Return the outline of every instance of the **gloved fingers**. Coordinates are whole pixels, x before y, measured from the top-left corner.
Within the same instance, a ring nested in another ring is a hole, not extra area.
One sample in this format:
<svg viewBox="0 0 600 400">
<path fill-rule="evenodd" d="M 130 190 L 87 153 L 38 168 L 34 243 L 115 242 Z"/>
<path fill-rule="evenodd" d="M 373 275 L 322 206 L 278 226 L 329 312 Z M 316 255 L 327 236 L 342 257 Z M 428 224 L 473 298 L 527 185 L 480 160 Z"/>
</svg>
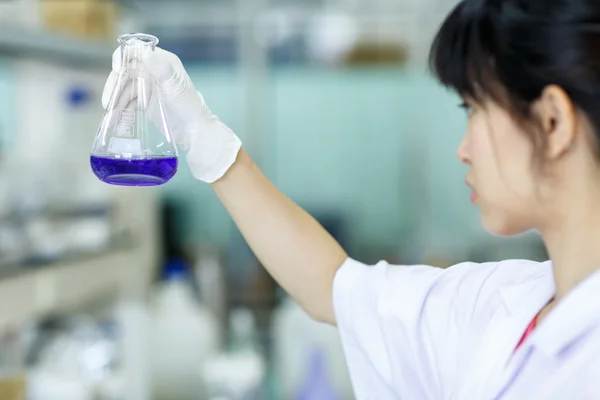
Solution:
<svg viewBox="0 0 600 400">
<path fill-rule="evenodd" d="M 175 72 L 173 62 L 174 58 L 178 60 L 177 56 L 156 46 L 153 51 L 144 52 L 142 55 L 142 62 L 146 67 L 150 73 L 150 74 L 154 76 L 156 80 L 162 83 L 172 79 Z"/>
<path fill-rule="evenodd" d="M 145 64 L 151 74 L 159 81 L 166 81 L 173 77 L 174 69 L 174 65 L 180 66 L 183 68 L 182 63 L 176 55 L 157 46 L 152 50 L 145 51 L 141 52 L 142 63 Z M 112 59 L 112 71 L 119 71 L 122 66 L 122 54 L 121 47 L 119 47 L 113 52 Z"/>
<path fill-rule="evenodd" d="M 117 85 L 117 82 L 122 63 L 121 51 L 121 47 L 119 47 L 113 52 L 112 59 L 112 70 L 107 79 L 102 93 L 102 105 L 104 109 L 107 109 L 112 95 Z"/>
<path fill-rule="evenodd" d="M 153 52 L 148 52 L 143 55 L 142 61 L 152 76 L 154 76 L 162 93 L 168 100 L 177 100 L 183 98 L 193 90 L 193 85 L 186 72 L 180 59 L 174 54 L 157 47 Z"/>
<path fill-rule="evenodd" d="M 146 115 L 148 116 L 150 120 L 156 128 L 163 136 L 167 137 L 167 132 L 171 133 L 169 127 L 168 122 L 166 119 L 165 110 L 161 107 L 160 98 L 160 91 L 153 91 L 149 101 Z"/>
<path fill-rule="evenodd" d="M 142 62 L 147 69 L 151 76 L 155 78 L 164 94 L 167 96 L 178 93 L 184 87 L 182 74 L 177 74 L 174 67 L 183 68 L 182 62 L 174 54 L 157 47 L 152 51 L 142 52 Z M 105 109 L 109 108 L 109 103 L 114 91 L 118 89 L 119 84 L 118 80 L 122 60 L 120 46 L 113 54 L 112 66 L 113 70 L 110 74 L 106 82 L 102 96 L 102 104 Z M 130 93 L 134 90 L 129 88 L 121 88 L 121 93 L 119 95 L 119 102 L 113 105 L 113 107 L 122 108 L 127 107 L 130 102 L 134 99 Z M 151 82 L 147 82 L 146 92 L 148 96 L 142 103 L 147 106 L 152 88 Z"/>
<path fill-rule="evenodd" d="M 119 123 L 123 117 L 128 119 L 138 111 L 146 111 L 148 116 L 152 119 L 151 112 L 148 108 L 152 97 L 152 85 L 149 79 L 126 79 L 126 75 L 121 74 L 117 76 L 109 101 L 106 106 L 107 114 L 106 114 L 108 126 L 113 127 Z M 129 111 L 124 113 L 125 109 Z"/>
<path fill-rule="evenodd" d="M 117 86 L 118 74 L 114 69 L 109 75 L 104 86 L 102 94 L 102 105 L 104 109 L 107 109 L 112 96 Z"/>
<path fill-rule="evenodd" d="M 116 48 L 112 55 L 112 70 L 117 71 L 121 70 L 122 66 L 123 59 L 122 48 L 120 47 Z M 139 57 L 143 58 L 146 53 L 152 52 L 151 48 L 144 48 L 140 49 L 131 49 L 131 51 L 126 51 L 125 55 L 130 62 L 133 58 L 137 58 Z"/>
<path fill-rule="evenodd" d="M 150 79 L 142 79 L 136 78 L 130 79 L 124 74 L 119 74 L 113 71 L 106 82 L 102 97 L 102 102 L 105 109 L 113 109 L 134 108 L 140 110 L 145 110 L 148 106 L 152 93 L 152 83 Z"/>
<path fill-rule="evenodd" d="M 108 111 L 106 123 L 112 128 L 116 126 L 122 117 L 124 109 L 138 111 L 145 110 L 147 115 L 159 131 L 164 134 L 168 131 L 164 118 L 164 113 L 159 104 L 160 91 L 153 91 L 153 79 L 159 80 L 157 76 L 167 80 L 173 73 L 171 62 L 172 57 L 178 58 L 171 53 L 156 47 L 155 51 L 142 52 L 142 62 L 150 74 L 149 79 L 128 79 L 128 75 L 122 70 L 122 59 L 121 46 L 113 52 L 112 61 L 112 70 L 107 79 L 102 95 L 102 105 Z"/>
<path fill-rule="evenodd" d="M 112 59 L 112 70 L 114 71 L 118 71 L 121 69 L 122 63 L 122 51 L 120 46 L 113 52 Z"/>
<path fill-rule="evenodd" d="M 124 81 L 123 80 L 116 71 L 111 71 L 105 85 L 102 95 L 102 105 L 106 112 L 106 122 L 110 128 L 115 125 L 120 115 L 120 111 L 124 106 L 117 103 L 122 99 L 121 93 L 123 92 Z"/>
<path fill-rule="evenodd" d="M 113 52 L 112 59 L 112 70 L 105 84 L 102 96 L 102 103 L 104 108 L 107 109 L 111 98 L 115 90 L 120 85 L 118 81 L 122 66 L 122 50 L 120 46 Z M 151 82 L 148 82 L 145 89 L 148 94 L 147 98 L 143 100 L 144 108 L 147 107 L 149 96 L 150 98 L 149 91 L 151 91 Z M 154 52 L 149 50 L 147 51 L 142 51 L 141 53 L 142 59 Z M 119 104 L 114 105 L 117 107 L 123 107 L 127 106 L 120 101 Z M 128 57 L 134 57 L 133 54 L 127 54 Z M 131 95 L 126 97 L 130 99 L 134 99 Z M 118 98 L 125 96 L 123 93 Z M 129 92 L 133 92 L 132 88 Z M 165 51 L 161 49 L 165 54 Z"/>
</svg>

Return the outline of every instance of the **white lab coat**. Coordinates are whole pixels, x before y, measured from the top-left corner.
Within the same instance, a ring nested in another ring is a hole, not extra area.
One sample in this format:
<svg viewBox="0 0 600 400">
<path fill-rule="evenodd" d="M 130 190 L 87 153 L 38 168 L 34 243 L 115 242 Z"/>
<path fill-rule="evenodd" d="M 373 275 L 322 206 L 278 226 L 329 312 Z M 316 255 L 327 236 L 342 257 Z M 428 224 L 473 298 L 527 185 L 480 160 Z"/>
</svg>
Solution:
<svg viewBox="0 0 600 400">
<path fill-rule="evenodd" d="M 334 305 L 338 324 L 357 400 L 401 400 L 458 399 L 462 400 L 521 399 L 600 399 L 600 273 L 595 274 L 576 287 L 542 322 L 523 345 L 514 353 L 516 346 L 532 319 L 554 295 L 554 283 L 550 262 L 542 263 L 518 260 L 482 264 L 466 263 L 445 269 L 422 266 L 391 266 L 384 262 L 370 268 L 349 258 L 336 275 L 334 286 Z"/>
</svg>

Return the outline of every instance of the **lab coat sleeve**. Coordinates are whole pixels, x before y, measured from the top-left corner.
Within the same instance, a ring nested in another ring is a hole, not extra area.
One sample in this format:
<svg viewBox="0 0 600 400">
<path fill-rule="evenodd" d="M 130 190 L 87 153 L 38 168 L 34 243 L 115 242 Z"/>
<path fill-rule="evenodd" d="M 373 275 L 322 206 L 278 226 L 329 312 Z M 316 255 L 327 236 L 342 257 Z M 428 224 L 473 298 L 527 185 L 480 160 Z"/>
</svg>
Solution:
<svg viewBox="0 0 600 400">
<path fill-rule="evenodd" d="M 493 277 L 497 267 L 497 263 L 483 264 L 465 263 L 446 269 L 423 266 L 393 266 L 383 262 L 370 267 L 349 258 L 338 271 L 334 281 L 334 307 L 338 326 L 350 370 L 357 399 L 395 399 L 398 395 L 398 386 L 409 385 L 412 398 L 441 398 L 451 390 L 452 382 L 456 377 L 461 351 L 469 351 L 472 333 L 477 330 L 478 303 L 494 300 L 490 296 L 495 285 Z"/>
</svg>

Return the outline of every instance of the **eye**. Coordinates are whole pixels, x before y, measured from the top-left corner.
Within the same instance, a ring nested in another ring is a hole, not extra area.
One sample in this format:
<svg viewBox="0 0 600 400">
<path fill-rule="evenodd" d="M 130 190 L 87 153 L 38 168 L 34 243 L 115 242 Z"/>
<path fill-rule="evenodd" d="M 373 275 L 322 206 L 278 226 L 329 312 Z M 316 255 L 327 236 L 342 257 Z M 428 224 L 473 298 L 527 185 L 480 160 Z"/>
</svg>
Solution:
<svg viewBox="0 0 600 400">
<path fill-rule="evenodd" d="M 458 106 L 461 108 L 466 112 L 467 116 L 471 116 L 473 112 L 473 109 L 471 105 L 470 106 L 467 102 L 463 102 Z"/>
</svg>

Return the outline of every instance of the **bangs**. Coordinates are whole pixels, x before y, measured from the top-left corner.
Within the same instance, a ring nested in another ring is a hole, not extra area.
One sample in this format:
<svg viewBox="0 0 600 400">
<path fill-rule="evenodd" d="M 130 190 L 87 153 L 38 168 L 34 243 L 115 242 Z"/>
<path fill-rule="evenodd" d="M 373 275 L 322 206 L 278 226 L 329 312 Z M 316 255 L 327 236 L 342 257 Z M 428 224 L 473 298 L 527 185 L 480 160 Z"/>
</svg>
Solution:
<svg viewBox="0 0 600 400">
<path fill-rule="evenodd" d="M 495 66 L 494 55 L 497 49 L 491 20 L 488 14 L 484 9 L 482 1 L 471 1 L 467 0 L 460 3 L 451 13 L 444 22 L 433 41 L 429 58 L 429 65 L 432 72 L 444 86 L 455 91 L 464 98 L 469 98 L 481 103 L 487 96 L 499 102 L 503 98 L 499 79 Z"/>
</svg>

